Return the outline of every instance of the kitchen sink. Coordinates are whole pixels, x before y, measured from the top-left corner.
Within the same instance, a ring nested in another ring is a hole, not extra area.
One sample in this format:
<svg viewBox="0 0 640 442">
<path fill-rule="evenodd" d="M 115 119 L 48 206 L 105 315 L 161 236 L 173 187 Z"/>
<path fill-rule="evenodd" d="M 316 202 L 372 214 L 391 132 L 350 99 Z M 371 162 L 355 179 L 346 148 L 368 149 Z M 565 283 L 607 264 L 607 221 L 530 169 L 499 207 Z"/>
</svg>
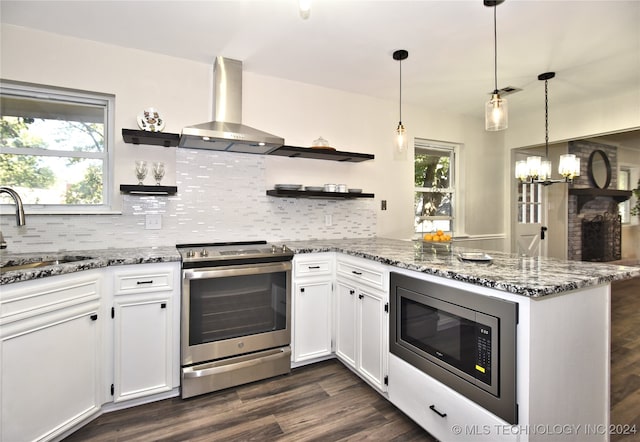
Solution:
<svg viewBox="0 0 640 442">
<path fill-rule="evenodd" d="M 88 256 L 62 256 L 62 257 L 46 259 L 36 259 L 28 262 L 13 260 L 8 261 L 0 266 L 0 268 L 3 272 L 19 270 L 32 269 L 47 266 L 56 265 L 75 262 L 89 260 L 95 258 Z"/>
</svg>

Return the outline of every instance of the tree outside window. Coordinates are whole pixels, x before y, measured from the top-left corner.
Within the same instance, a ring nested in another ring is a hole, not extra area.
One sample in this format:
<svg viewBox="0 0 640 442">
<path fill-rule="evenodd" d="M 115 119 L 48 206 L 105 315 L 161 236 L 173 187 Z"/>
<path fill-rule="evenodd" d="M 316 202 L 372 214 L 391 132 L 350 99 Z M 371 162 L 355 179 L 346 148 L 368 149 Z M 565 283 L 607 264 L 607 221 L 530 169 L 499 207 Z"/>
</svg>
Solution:
<svg viewBox="0 0 640 442">
<path fill-rule="evenodd" d="M 420 142 L 416 139 L 415 146 L 414 177 L 415 193 L 414 205 L 415 209 L 414 227 L 416 233 L 433 232 L 437 230 L 453 233 L 454 205 L 454 148 L 435 146 Z"/>
<path fill-rule="evenodd" d="M 109 113 L 112 99 L 80 93 L 46 89 L 3 82 L 0 97 L 0 184 L 12 187 L 20 194 L 25 204 L 34 206 L 87 208 L 108 207 L 108 147 L 107 140 Z"/>
</svg>

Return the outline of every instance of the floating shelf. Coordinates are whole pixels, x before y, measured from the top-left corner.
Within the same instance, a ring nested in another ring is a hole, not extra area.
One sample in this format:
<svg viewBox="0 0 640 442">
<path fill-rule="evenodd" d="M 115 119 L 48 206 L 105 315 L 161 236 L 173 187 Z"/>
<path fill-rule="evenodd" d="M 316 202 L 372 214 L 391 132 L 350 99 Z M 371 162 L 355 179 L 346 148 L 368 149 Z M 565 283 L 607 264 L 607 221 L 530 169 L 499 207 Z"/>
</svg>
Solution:
<svg viewBox="0 0 640 442">
<path fill-rule="evenodd" d="M 344 199 L 367 198 L 374 198 L 375 195 L 371 193 L 339 192 L 310 191 L 302 190 L 294 190 L 275 189 L 271 190 L 267 190 L 266 194 L 273 197 L 292 198 L 305 198 L 328 199 Z"/>
<path fill-rule="evenodd" d="M 628 200 L 632 195 L 632 191 L 628 190 L 607 189 L 591 188 L 570 188 L 567 192 L 571 195 L 576 195 L 578 199 L 578 211 L 580 211 L 583 205 L 587 202 L 598 197 L 609 197 L 619 203 Z"/>
<path fill-rule="evenodd" d="M 268 154 L 270 155 L 283 156 L 294 158 L 301 158 L 327 160 L 342 162 L 360 162 L 374 159 L 374 155 L 370 154 L 356 153 L 333 150 L 329 149 L 305 148 L 285 145 Z"/>
<path fill-rule="evenodd" d="M 120 184 L 120 191 L 124 193 L 146 195 L 169 195 L 177 193 L 177 186 L 170 186 L 148 185 L 134 185 Z"/>
<path fill-rule="evenodd" d="M 178 145 L 180 137 L 180 135 L 175 133 L 153 132 L 140 130 L 122 129 L 122 135 L 125 142 L 138 145 L 142 144 L 151 145 L 158 145 L 166 147 L 174 147 Z"/>
</svg>

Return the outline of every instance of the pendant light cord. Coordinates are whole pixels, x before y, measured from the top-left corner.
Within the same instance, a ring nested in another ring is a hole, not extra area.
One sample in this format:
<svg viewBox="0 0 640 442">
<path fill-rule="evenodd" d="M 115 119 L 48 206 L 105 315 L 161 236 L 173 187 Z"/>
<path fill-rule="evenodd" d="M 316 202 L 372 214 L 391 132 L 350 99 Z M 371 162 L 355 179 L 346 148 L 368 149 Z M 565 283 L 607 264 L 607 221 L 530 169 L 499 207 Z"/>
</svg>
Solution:
<svg viewBox="0 0 640 442">
<path fill-rule="evenodd" d="M 548 154 L 549 146 L 548 139 L 549 141 L 548 128 L 548 80 L 545 80 L 545 158 L 548 159 Z"/>
<path fill-rule="evenodd" d="M 402 121 L 402 60 L 399 60 L 399 89 L 400 87 L 399 94 L 399 122 L 401 125 Z"/>
<path fill-rule="evenodd" d="M 494 89 L 494 93 L 496 94 L 498 93 L 497 82 L 497 17 L 497 12 L 496 14 L 497 9 L 497 5 L 498 4 L 494 5 L 494 82 L 495 80 Z"/>
</svg>

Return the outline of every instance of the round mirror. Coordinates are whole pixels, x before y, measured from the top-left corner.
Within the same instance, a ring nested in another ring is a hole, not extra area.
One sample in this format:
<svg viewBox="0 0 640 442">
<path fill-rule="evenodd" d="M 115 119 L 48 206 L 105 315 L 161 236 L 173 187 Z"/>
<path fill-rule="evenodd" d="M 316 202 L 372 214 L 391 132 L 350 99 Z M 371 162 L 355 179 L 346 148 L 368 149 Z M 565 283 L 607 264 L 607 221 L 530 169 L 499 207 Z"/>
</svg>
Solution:
<svg viewBox="0 0 640 442">
<path fill-rule="evenodd" d="M 607 189 L 611 180 L 611 166 L 608 158 L 605 152 L 601 150 L 594 150 L 589 157 L 588 166 L 588 176 L 593 186 L 600 189 Z"/>
</svg>

